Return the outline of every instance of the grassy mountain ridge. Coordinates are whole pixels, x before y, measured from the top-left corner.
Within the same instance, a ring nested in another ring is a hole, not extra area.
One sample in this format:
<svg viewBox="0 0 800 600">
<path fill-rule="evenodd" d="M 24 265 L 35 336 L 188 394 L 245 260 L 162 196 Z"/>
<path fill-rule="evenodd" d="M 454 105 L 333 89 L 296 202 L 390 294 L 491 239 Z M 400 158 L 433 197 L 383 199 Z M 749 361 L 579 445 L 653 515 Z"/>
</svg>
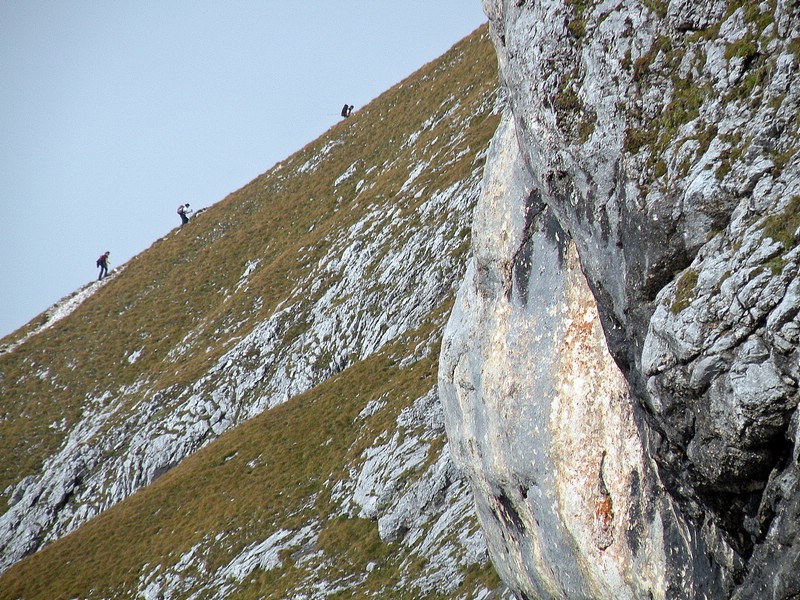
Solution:
<svg viewBox="0 0 800 600">
<path fill-rule="evenodd" d="M 499 587 L 484 558 L 459 556 L 481 536 L 464 500 L 465 488 L 448 470 L 443 432 L 434 406 L 437 344 L 467 253 L 471 206 L 477 196 L 485 150 L 498 121 L 493 109 L 497 84 L 493 50 L 483 28 L 286 160 L 157 242 L 116 271 L 67 317 L 0 356 L 0 486 L 7 509 L 0 522 L 0 537 L 36 539 L 8 550 L 9 559 L 54 542 L 0 576 L 1 597 L 99 597 L 158 594 L 209 597 L 237 592 L 255 597 L 284 597 L 293 589 L 315 598 L 357 588 L 365 595 L 414 587 L 433 597 L 442 589 L 466 597 Z M 371 457 L 387 455 L 397 460 L 378 499 L 364 492 Z M 276 553 L 277 560 L 250 570 L 235 567 L 271 536 L 295 540 Z M 460 509 L 449 518 L 452 540 L 434 531 L 433 515 L 450 510 L 446 497 Z M 429 515 L 407 523 L 397 500 L 419 504 Z M 2 341 L 8 348 L 48 319 L 44 314 Z M 449 562 L 431 560 L 419 546 L 452 556 Z M 437 492 L 427 493 L 426 476 Z"/>
<path fill-rule="evenodd" d="M 407 175 L 402 166 L 416 147 L 422 147 L 425 154 L 435 153 L 435 145 L 403 148 L 400 132 L 418 129 L 429 116 L 422 107 L 410 106 L 416 88 L 435 80 L 433 71 L 440 63 L 426 66 L 416 80 L 397 85 L 350 119 L 334 126 L 330 132 L 205 212 L 187 228 L 172 232 L 126 264 L 124 274 L 89 298 L 69 318 L 12 353 L 3 356 L 2 398 L 15 398 L 15 403 L 3 402 L 3 423 L 14 422 L 22 432 L 4 431 L 17 441 L 11 448 L 4 440 L 0 452 L 2 457 L 31 455 L 29 468 L 8 473 L 12 461 L 5 460 L 0 489 L 41 464 L 41 456 L 51 451 L 61 440 L 48 441 L 47 427 L 55 420 L 66 417 L 68 426 L 87 396 L 132 383 L 145 371 L 152 375 L 148 383 L 159 389 L 192 380 L 224 352 L 226 342 L 245 334 L 261 316 L 273 312 L 298 280 L 316 266 L 315 261 L 326 249 L 328 231 L 339 231 L 353 223 L 368 205 L 388 206 Z M 327 153 L 310 177 L 296 178 L 281 175 L 317 155 L 329 136 L 337 147 L 353 148 L 351 152 Z M 371 168 L 384 170 L 371 184 L 371 195 L 353 196 L 354 179 Z M 225 302 L 252 258 L 258 258 L 262 265 L 247 287 Z M 170 352 L 190 331 L 197 340 L 187 353 L 170 360 Z M 357 162 L 364 165 L 331 195 L 331 186 L 335 177 Z M 464 174 L 450 168 L 435 183 L 442 189 Z M 439 92 L 433 102 L 443 101 L 444 84 L 430 85 L 424 92 Z M 476 137 L 493 130 L 494 119 L 489 118 L 483 130 L 466 132 Z M 146 348 L 135 363 L 128 362 L 126 354 L 141 347 Z M 389 115 L 404 115 L 402 122 L 388 124 Z M 474 156 L 457 159 L 469 169 Z M 51 378 L 35 377 L 41 368 L 49 371 Z M 44 404 L 42 397 L 58 397 L 58 402 Z M 64 363 L 51 360 L 55 356 L 70 356 Z M 413 204 L 399 207 L 400 211 L 413 211 Z M 24 447 L 33 440 L 41 440 L 35 447 Z M 373 166 L 366 165 L 364 157 L 372 158 Z M 247 313 L 245 323 L 234 322 Z M 24 423 L 19 416 L 30 415 Z"/>
</svg>

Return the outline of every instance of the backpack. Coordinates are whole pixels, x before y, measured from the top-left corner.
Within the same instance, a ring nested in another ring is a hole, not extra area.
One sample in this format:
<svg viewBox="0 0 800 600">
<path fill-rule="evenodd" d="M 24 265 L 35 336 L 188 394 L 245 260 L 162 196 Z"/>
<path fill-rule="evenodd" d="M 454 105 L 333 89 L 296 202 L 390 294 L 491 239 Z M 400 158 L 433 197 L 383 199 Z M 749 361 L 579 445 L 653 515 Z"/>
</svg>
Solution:
<svg viewBox="0 0 800 600">
<path fill-rule="evenodd" d="M 99 267 L 104 263 L 105 255 L 101 255 L 97 260 L 96 262 L 96 266 Z"/>
<path fill-rule="evenodd" d="M 183 204 L 180 204 L 177 210 L 177 214 L 183 214 L 185 209 Z"/>
</svg>

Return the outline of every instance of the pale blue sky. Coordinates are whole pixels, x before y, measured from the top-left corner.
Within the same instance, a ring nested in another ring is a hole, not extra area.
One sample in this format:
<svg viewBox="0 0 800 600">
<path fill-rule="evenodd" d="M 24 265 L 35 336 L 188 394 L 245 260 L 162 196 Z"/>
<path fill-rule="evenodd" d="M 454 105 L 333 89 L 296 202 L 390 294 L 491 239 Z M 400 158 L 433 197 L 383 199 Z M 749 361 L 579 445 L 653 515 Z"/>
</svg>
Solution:
<svg viewBox="0 0 800 600">
<path fill-rule="evenodd" d="M 110 249 L 112 269 L 142 251 L 180 222 L 174 210 L 181 201 L 200 209 L 217 202 L 335 125 L 343 102 L 353 103 L 357 109 L 434 58 L 486 21 L 480 0 L 257 1 L 253 0 L 0 0 L 0 319 L 0 336 L 8 334 L 96 275 L 95 258 Z"/>
</svg>

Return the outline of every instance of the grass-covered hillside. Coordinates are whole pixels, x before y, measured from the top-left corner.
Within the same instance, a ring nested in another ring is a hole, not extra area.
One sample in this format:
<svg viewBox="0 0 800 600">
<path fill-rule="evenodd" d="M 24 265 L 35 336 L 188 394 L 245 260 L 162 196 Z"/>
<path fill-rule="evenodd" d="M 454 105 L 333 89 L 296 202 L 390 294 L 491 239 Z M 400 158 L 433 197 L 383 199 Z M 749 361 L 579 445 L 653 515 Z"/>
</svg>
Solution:
<svg viewBox="0 0 800 600">
<path fill-rule="evenodd" d="M 484 156 L 496 124 L 496 63 L 485 29 L 481 29 L 286 160 L 155 243 L 101 283 L 90 283 L 66 306 L 56 307 L 0 342 L 0 598 L 163 598 L 490 597 L 500 586 L 489 564 L 466 486 L 450 463 L 435 386 L 440 335 L 467 259 L 471 210 L 479 192 Z"/>
</svg>

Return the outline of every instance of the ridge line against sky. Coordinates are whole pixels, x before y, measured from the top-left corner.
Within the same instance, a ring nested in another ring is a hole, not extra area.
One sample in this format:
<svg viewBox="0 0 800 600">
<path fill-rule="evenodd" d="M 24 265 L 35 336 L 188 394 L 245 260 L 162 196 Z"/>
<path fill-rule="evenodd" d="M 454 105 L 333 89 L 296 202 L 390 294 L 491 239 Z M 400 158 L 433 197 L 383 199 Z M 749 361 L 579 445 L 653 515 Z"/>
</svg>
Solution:
<svg viewBox="0 0 800 600">
<path fill-rule="evenodd" d="M 269 0 L 170 0 L 160 3 L 26 0 L 0 0 L 0 134 L 5 142 L 0 149 L 0 285 L 2 289 L 0 336 L 6 336 L 97 275 L 96 257 L 110 249 L 112 269 L 139 253 L 179 224 L 176 205 L 189 201 L 193 208 L 204 208 L 227 196 L 319 136 L 341 119 L 339 112 L 345 101 L 358 109 L 447 50 L 486 21 L 480 0 L 427 0 L 282 3 Z"/>
</svg>

